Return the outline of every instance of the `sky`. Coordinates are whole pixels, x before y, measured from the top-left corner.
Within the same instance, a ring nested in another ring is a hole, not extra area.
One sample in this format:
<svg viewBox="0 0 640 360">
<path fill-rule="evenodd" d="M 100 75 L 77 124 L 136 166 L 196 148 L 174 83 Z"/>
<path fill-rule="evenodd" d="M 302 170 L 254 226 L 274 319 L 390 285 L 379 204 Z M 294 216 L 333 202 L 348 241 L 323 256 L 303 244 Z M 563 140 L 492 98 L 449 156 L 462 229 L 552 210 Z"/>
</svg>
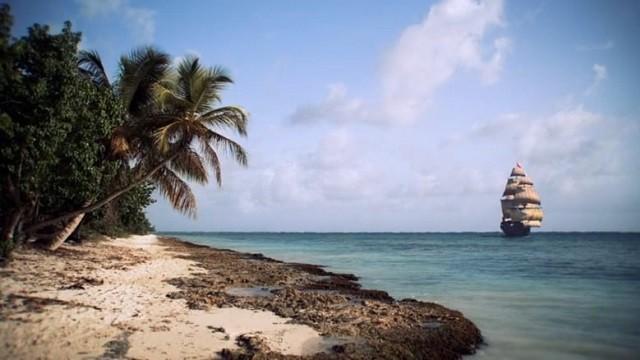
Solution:
<svg viewBox="0 0 640 360">
<path fill-rule="evenodd" d="M 84 35 L 80 47 L 99 51 L 112 76 L 116 74 L 118 57 L 138 46 L 152 44 L 177 58 L 195 54 L 208 66 L 220 65 L 229 70 L 235 82 L 223 95 L 223 105 L 240 105 L 250 113 L 249 137 L 239 139 L 249 153 L 249 168 L 242 168 L 223 157 L 223 187 L 193 185 L 198 201 L 198 216 L 194 219 L 178 214 L 161 198 L 148 209 L 148 216 L 159 231 L 499 231 L 500 213 L 499 199 L 511 169 L 518 160 L 534 181 L 545 212 L 543 231 L 640 231 L 640 41 L 640 1 L 508 1 L 494 0 L 384 1 L 361 0 L 283 1 L 194 1 L 78 0 L 74 1 L 10 1 L 15 20 L 14 34 L 20 35 L 35 21 L 59 32 L 65 19 Z"/>
</svg>

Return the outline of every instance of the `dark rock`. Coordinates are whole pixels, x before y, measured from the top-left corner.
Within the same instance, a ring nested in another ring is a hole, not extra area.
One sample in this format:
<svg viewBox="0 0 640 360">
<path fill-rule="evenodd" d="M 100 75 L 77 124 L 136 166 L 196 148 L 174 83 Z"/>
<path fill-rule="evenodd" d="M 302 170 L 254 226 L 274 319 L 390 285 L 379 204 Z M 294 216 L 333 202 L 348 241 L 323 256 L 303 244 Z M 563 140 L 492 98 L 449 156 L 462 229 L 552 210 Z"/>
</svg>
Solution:
<svg viewBox="0 0 640 360">
<path fill-rule="evenodd" d="M 218 327 L 210 326 L 210 325 L 206 327 L 209 329 L 214 333 L 219 333 L 217 332 L 225 333 L 225 329 L 222 327 Z"/>
<path fill-rule="evenodd" d="M 327 352 L 301 357 L 314 360 L 337 359 L 457 359 L 464 355 L 473 353 L 483 340 L 478 328 L 459 312 L 437 304 L 408 299 L 396 301 L 384 291 L 362 288 L 354 275 L 332 273 L 317 265 L 281 262 L 267 258 L 260 254 L 244 254 L 228 250 L 187 246 L 177 240 L 162 240 L 169 250 L 178 253 L 180 257 L 197 262 L 208 273 L 195 275 L 197 280 L 173 279 L 170 283 L 178 287 L 182 295 L 173 297 L 186 299 L 189 307 L 204 309 L 228 306 L 271 311 L 296 323 L 308 325 L 329 337 L 341 338 L 345 336 L 356 340 L 335 345 Z M 260 338 L 255 336 L 244 336 L 236 339 L 241 349 L 223 351 L 219 355 L 224 359 L 284 359 L 299 358 L 272 352 Z M 225 292 L 239 284 L 243 287 L 281 287 L 270 291 L 273 296 L 231 296 Z"/>
<path fill-rule="evenodd" d="M 120 335 L 116 338 L 104 344 L 105 352 L 98 359 L 123 359 L 128 351 L 130 346 L 128 339 L 130 333 L 125 331 Z"/>
<path fill-rule="evenodd" d="M 81 289 L 85 289 L 85 286 L 92 286 L 101 285 L 105 282 L 104 281 L 100 279 L 96 279 L 88 277 L 81 277 L 77 279 L 71 284 L 59 287 L 59 290 Z"/>
</svg>

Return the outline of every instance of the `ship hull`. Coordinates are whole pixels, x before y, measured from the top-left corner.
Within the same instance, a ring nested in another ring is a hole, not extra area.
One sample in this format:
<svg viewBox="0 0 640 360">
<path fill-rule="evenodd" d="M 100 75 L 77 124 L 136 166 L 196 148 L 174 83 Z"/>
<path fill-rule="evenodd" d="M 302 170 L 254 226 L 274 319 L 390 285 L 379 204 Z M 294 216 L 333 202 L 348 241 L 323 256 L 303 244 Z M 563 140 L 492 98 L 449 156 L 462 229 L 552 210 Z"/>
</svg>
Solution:
<svg viewBox="0 0 640 360">
<path fill-rule="evenodd" d="M 499 225 L 506 237 L 519 237 L 526 236 L 530 234 L 530 227 L 526 226 L 520 222 L 504 221 Z"/>
</svg>

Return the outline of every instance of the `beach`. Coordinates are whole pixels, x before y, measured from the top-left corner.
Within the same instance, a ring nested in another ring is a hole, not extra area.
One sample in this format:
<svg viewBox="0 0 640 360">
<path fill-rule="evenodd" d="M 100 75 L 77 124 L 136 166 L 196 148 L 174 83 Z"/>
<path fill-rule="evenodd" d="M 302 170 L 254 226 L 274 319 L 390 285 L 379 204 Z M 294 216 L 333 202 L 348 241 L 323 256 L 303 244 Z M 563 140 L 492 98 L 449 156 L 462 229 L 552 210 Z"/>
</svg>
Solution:
<svg viewBox="0 0 640 360">
<path fill-rule="evenodd" d="M 640 233 L 559 233 L 537 232 L 525 238 L 510 239 L 497 232 L 473 233 L 261 233 L 182 232 L 162 234 L 217 248 L 231 248 L 241 252 L 260 253 L 277 259 L 327 265 L 329 271 L 357 274 L 363 287 L 384 290 L 397 299 L 409 298 L 442 304 L 460 311 L 481 329 L 485 345 L 468 359 L 581 359 L 635 359 L 640 347 L 640 304 L 636 301 L 640 296 L 639 277 Z"/>
<path fill-rule="evenodd" d="M 437 304 L 412 300 L 396 300 L 383 291 L 362 289 L 355 275 L 328 272 L 318 265 L 282 262 L 262 255 L 215 249 L 170 238 L 149 235 L 87 242 L 80 245 L 66 244 L 55 252 L 36 249 L 24 249 L 16 252 L 12 261 L 1 269 L 0 358 L 133 358 L 137 359 L 204 358 L 304 358 L 323 359 L 358 358 L 431 358 L 454 359 L 474 352 L 483 342 L 479 329 L 461 313 Z"/>
<path fill-rule="evenodd" d="M 640 108 L 637 103 L 640 49 L 635 35 L 640 25 L 640 1 L 566 1 L 448 0 L 367 3 L 353 2 L 228 2 L 64 1 L 9 1 L 0 7 L 0 359 L 364 359 L 567 360 L 636 359 L 640 353 L 640 173 Z"/>
</svg>

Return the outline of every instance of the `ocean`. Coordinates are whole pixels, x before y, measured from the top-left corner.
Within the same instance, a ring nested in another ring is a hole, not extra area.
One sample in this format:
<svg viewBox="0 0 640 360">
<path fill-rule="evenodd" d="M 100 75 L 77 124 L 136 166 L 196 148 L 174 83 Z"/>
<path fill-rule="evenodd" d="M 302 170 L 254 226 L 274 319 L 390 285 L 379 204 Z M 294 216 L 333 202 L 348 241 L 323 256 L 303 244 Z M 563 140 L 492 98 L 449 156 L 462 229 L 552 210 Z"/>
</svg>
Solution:
<svg viewBox="0 0 640 360">
<path fill-rule="evenodd" d="M 165 233 L 196 243 L 246 252 L 260 252 L 267 256 L 282 260 L 326 265 L 330 271 L 354 273 L 359 276 L 363 287 L 385 290 L 397 299 L 410 298 L 436 302 L 461 311 L 480 328 L 488 345 L 468 359 L 637 359 L 640 355 L 640 234 L 616 233 L 550 233 L 540 232 L 524 238 L 508 239 L 497 233 Z"/>
</svg>

